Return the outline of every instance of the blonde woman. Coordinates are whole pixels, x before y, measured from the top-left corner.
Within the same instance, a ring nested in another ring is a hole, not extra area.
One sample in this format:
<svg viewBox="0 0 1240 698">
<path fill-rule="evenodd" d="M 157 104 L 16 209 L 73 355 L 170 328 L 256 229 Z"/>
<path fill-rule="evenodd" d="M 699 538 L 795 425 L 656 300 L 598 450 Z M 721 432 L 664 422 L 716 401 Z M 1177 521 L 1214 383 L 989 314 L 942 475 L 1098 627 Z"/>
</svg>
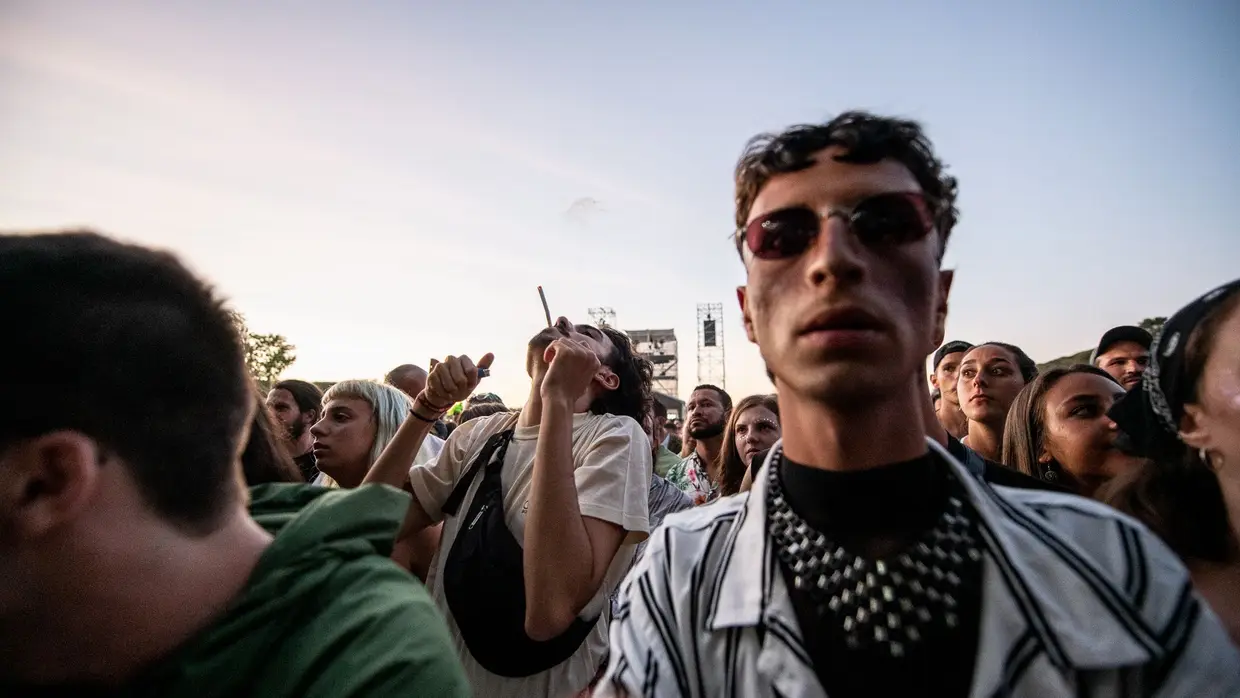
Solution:
<svg viewBox="0 0 1240 698">
<path fill-rule="evenodd" d="M 377 459 L 409 414 L 411 402 L 407 396 L 396 388 L 368 380 L 348 380 L 333 385 L 323 396 L 322 418 L 312 428 L 313 450 L 320 473 L 314 484 L 350 489 L 359 486 L 370 467 Z M 442 446 L 442 441 L 429 436 L 418 455 L 418 463 L 433 458 Z"/>
</svg>

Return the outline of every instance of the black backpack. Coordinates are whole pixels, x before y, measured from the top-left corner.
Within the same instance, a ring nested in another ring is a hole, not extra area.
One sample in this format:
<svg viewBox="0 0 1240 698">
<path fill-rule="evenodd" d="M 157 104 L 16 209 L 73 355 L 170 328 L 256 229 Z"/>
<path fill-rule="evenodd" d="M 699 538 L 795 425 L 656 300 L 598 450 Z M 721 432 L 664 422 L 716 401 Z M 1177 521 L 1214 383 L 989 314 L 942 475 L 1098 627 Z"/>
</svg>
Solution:
<svg viewBox="0 0 1240 698">
<path fill-rule="evenodd" d="M 509 429 L 490 437 L 442 507 L 445 516 L 456 516 L 467 491 L 479 470 L 483 470 L 481 482 L 446 559 L 442 582 L 449 609 L 471 655 L 487 671 L 500 676 L 516 678 L 537 674 L 556 666 L 572 656 L 590 634 L 599 617 L 586 621 L 577 617 L 564 633 L 548 641 L 534 641 L 525 632 L 526 609 L 522 546 L 513 536 L 505 521 L 501 473 L 507 448 L 513 437 L 513 430 Z"/>
</svg>

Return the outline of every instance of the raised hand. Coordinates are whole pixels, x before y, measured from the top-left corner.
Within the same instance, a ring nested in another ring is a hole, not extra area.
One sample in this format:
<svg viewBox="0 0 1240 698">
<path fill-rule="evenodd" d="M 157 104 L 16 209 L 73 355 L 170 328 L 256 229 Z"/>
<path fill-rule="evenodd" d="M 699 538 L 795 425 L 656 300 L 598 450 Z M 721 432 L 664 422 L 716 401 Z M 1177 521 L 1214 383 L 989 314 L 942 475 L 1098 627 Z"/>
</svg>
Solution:
<svg viewBox="0 0 1240 698">
<path fill-rule="evenodd" d="M 542 396 L 565 398 L 574 401 L 585 393 L 602 364 L 594 351 L 587 346 L 571 339 L 555 339 L 544 351 L 544 359 L 549 365 L 541 387 Z"/>
<path fill-rule="evenodd" d="M 475 390 L 480 380 L 479 369 L 489 369 L 494 359 L 493 353 L 486 353 L 476 364 L 467 356 L 448 356 L 442 361 L 432 360 L 425 387 L 415 401 L 429 410 L 442 414 L 454 404 L 469 397 Z"/>
</svg>

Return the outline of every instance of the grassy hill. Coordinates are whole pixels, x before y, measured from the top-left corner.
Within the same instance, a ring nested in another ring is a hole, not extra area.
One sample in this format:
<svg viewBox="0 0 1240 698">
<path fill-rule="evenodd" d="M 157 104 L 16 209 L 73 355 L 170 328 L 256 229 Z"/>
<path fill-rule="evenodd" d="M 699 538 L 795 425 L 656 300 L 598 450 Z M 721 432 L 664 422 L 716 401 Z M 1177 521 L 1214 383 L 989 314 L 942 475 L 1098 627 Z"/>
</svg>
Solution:
<svg viewBox="0 0 1240 698">
<path fill-rule="evenodd" d="M 1038 365 L 1039 372 L 1044 372 L 1050 369 L 1058 367 L 1065 367 L 1081 363 L 1088 364 L 1092 349 L 1085 349 L 1079 352 L 1061 357 Z"/>
</svg>

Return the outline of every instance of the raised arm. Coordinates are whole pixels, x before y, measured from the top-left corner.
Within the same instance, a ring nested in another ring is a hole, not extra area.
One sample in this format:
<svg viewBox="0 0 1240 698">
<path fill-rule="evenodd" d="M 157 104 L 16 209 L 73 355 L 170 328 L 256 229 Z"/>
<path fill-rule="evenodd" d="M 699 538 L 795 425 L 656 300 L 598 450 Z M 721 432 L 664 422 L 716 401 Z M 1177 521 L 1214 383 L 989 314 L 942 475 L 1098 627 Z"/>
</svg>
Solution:
<svg viewBox="0 0 1240 698">
<path fill-rule="evenodd" d="M 625 536 L 624 528 L 617 524 L 582 515 L 575 478 L 572 450 L 573 407 L 599 367 L 599 360 L 592 351 L 568 340 L 558 340 L 553 345 L 555 351 L 541 388 L 542 410 L 524 538 L 524 577 L 526 589 L 526 632 L 534 640 L 549 640 L 565 631 L 602 585 L 605 575 Z"/>
<path fill-rule="evenodd" d="M 396 433 L 367 473 L 362 484 L 381 483 L 404 489 L 408 479 L 408 474 L 426 437 L 432 430 L 436 421 L 443 416 L 452 405 L 467 398 L 479 384 L 478 369 L 488 369 L 495 357 L 488 352 L 476 366 L 468 356 L 450 357 L 433 365 L 427 379 L 425 388 L 415 399 L 411 409 L 411 416 L 402 423 Z"/>
</svg>

